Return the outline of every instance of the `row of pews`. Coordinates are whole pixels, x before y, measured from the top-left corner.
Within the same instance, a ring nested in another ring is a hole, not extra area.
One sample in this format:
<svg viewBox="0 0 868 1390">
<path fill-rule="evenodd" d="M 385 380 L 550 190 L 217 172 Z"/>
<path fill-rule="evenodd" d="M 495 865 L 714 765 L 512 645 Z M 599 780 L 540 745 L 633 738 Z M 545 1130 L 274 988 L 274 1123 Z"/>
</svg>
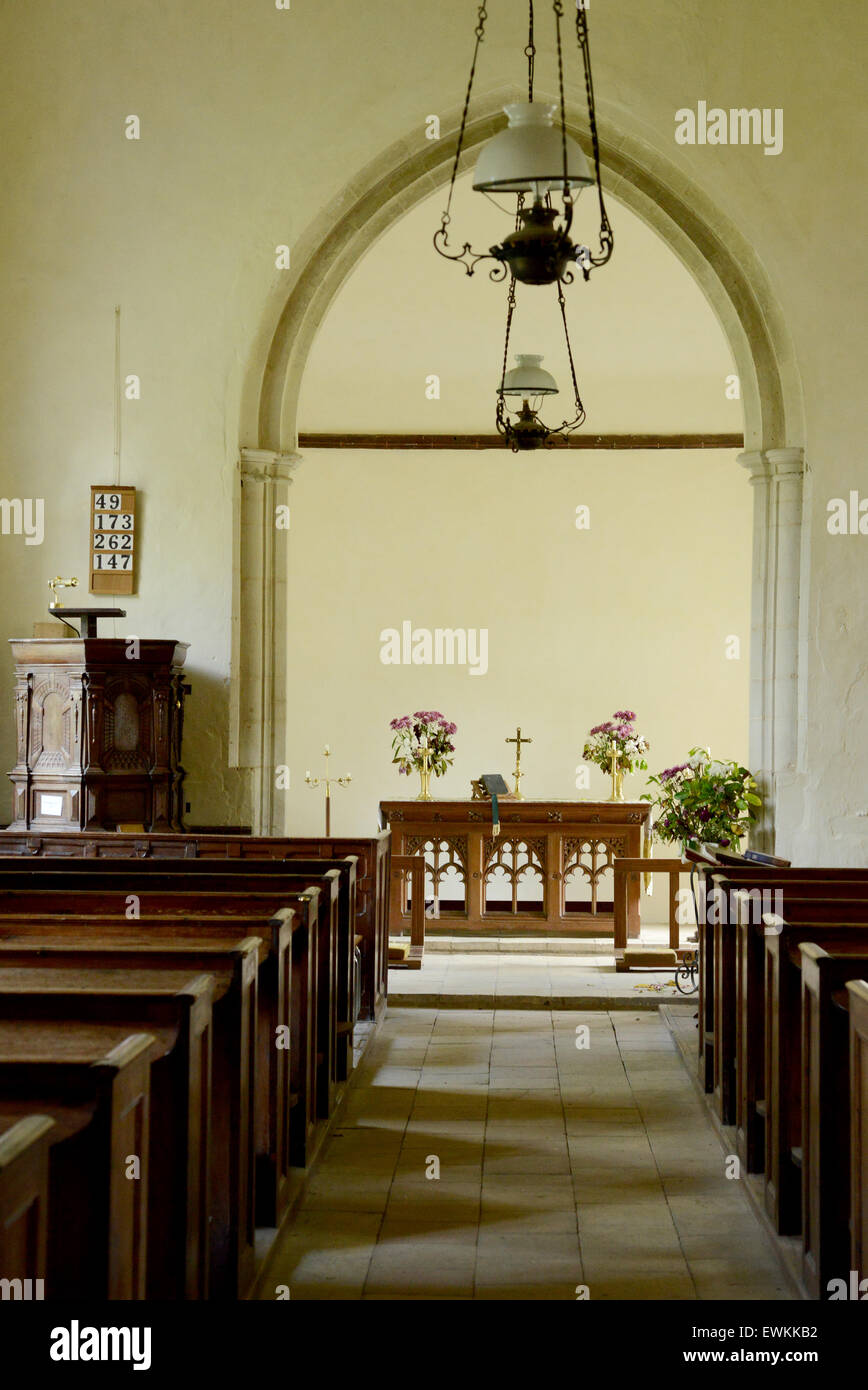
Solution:
<svg viewBox="0 0 868 1390">
<path fill-rule="evenodd" d="M 760 1194 L 765 1215 L 806 1297 L 823 1300 L 851 1296 L 864 1279 L 862 1293 L 868 1295 L 868 869 L 801 868 L 780 864 L 761 865 L 718 850 L 715 858 L 691 853 L 700 955 L 699 1078 L 717 1120 L 732 1140 L 744 1175 Z"/>
<path fill-rule="evenodd" d="M 277 1228 L 293 1205 L 335 1113 L 353 1067 L 353 1027 L 360 1018 L 378 1019 L 386 1003 L 390 853 L 389 832 L 358 840 L 90 833 L 47 836 L 4 832 L 0 841 L 0 1281 L 4 1297 L 176 1300 L 245 1298 L 255 1282 L 256 1227 Z"/>
</svg>

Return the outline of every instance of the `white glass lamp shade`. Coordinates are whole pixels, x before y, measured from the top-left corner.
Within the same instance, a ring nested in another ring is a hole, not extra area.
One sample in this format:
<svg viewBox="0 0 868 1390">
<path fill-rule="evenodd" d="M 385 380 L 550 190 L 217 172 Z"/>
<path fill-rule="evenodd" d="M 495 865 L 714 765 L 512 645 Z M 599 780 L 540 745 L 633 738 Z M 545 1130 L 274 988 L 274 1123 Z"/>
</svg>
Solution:
<svg viewBox="0 0 868 1390">
<path fill-rule="evenodd" d="M 516 354 L 517 366 L 506 373 L 501 393 L 505 396 L 514 396 L 527 398 L 558 393 L 558 387 L 552 375 L 541 367 L 542 355 Z"/>
<path fill-rule="evenodd" d="M 525 192 L 563 187 L 563 156 L 561 127 L 553 123 L 557 107 L 546 102 L 508 104 L 504 109 L 510 123 L 485 145 L 476 164 L 473 186 L 476 191 Z M 594 183 L 594 177 L 585 154 L 575 141 L 567 134 L 567 178 L 571 188 Z"/>
</svg>

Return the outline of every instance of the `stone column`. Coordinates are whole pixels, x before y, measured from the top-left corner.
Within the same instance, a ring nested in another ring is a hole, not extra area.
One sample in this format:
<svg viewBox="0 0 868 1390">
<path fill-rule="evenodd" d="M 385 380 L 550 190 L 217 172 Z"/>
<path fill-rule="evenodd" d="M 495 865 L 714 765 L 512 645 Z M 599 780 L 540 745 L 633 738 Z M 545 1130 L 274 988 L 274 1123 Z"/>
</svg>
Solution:
<svg viewBox="0 0 868 1390">
<path fill-rule="evenodd" d="M 287 547 L 290 482 L 302 456 L 255 449 L 242 449 L 239 463 L 234 532 L 231 717 L 230 752 L 232 766 L 251 770 L 251 812 L 254 834 L 284 834 L 282 802 L 275 799 L 275 768 L 285 762 L 286 686 Z"/>
<path fill-rule="evenodd" d="M 799 622 L 804 456 L 800 447 L 741 453 L 739 463 L 748 470 L 754 494 L 750 692 L 750 762 L 759 780 L 764 806 L 751 838 L 755 847 L 775 853 L 775 809 L 780 781 L 792 779 L 797 766 L 799 707 Z"/>
</svg>

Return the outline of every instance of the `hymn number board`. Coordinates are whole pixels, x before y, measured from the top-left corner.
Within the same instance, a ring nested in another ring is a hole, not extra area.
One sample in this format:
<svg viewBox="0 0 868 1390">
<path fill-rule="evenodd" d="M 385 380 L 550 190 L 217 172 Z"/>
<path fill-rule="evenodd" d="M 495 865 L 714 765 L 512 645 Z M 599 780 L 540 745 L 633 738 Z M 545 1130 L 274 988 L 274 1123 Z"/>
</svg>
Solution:
<svg viewBox="0 0 868 1390">
<path fill-rule="evenodd" d="M 92 485 L 91 490 L 91 539 L 90 592 L 106 594 L 130 594 L 134 592 L 135 574 L 135 513 L 136 489 L 128 487 L 107 487 Z"/>
</svg>

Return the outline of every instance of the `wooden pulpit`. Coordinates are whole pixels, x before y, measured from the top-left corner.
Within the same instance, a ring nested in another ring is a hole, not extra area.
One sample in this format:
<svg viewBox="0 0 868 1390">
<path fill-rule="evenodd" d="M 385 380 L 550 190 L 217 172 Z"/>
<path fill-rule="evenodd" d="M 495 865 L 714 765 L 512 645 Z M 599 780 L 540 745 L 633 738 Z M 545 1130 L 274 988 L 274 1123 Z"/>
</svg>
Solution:
<svg viewBox="0 0 868 1390">
<path fill-rule="evenodd" d="M 17 763 L 9 775 L 13 785 L 13 820 L 9 830 L 115 830 L 122 825 L 153 831 L 183 830 L 181 749 L 185 687 L 182 670 L 189 644 L 168 640 L 58 636 L 9 640 L 15 663 L 15 704 L 17 731 Z"/>
</svg>

